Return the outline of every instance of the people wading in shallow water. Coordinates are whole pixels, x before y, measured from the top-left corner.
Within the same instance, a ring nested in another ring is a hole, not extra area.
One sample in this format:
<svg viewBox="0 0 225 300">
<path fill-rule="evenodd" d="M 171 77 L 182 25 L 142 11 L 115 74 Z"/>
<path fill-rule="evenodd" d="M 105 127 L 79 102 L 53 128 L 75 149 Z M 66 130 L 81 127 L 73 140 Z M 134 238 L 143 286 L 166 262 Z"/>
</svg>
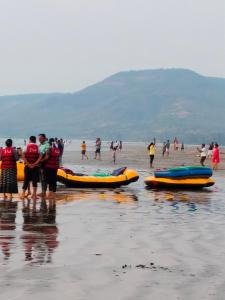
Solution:
<svg viewBox="0 0 225 300">
<path fill-rule="evenodd" d="M 37 197 L 37 187 L 39 180 L 39 170 L 38 163 L 40 160 L 40 154 L 38 146 L 36 143 L 36 137 L 34 136 L 30 136 L 29 142 L 26 147 L 22 157 L 25 164 L 24 173 L 24 182 L 23 184 L 21 198 L 24 199 L 25 197 L 25 192 L 31 187 L 29 186 L 32 182 L 33 191 L 32 192 L 32 197 L 35 201 Z"/>
<path fill-rule="evenodd" d="M 98 137 L 96 140 L 95 145 L 95 150 L 96 148 L 95 152 L 95 155 L 94 159 L 97 159 L 101 160 L 101 139 Z"/>
<path fill-rule="evenodd" d="M 0 193 L 4 193 L 4 199 L 9 198 L 10 201 L 12 198 L 12 194 L 14 193 L 18 193 L 17 176 L 17 166 L 16 162 L 18 159 L 18 155 L 17 150 L 12 147 L 13 143 L 12 139 L 7 139 L 5 143 L 6 147 L 1 150 L 0 157 L 1 162 L 2 160 L 1 167 L 0 188 Z"/>
<path fill-rule="evenodd" d="M 212 166 L 213 170 L 217 170 L 219 168 L 220 158 L 219 146 L 216 142 L 213 149 L 212 160 Z"/>
<path fill-rule="evenodd" d="M 155 153 L 155 145 L 152 141 L 148 146 L 150 161 L 150 168 L 153 168 L 153 164 Z"/>
<path fill-rule="evenodd" d="M 88 156 L 86 154 L 86 143 L 84 140 L 81 145 L 81 159 L 83 160 L 85 157 L 88 161 Z"/>
<path fill-rule="evenodd" d="M 202 143 L 201 148 L 197 147 L 198 152 L 200 153 L 200 164 L 203 166 L 205 166 L 204 163 L 206 159 L 207 156 L 205 144 L 203 144 Z"/>
</svg>

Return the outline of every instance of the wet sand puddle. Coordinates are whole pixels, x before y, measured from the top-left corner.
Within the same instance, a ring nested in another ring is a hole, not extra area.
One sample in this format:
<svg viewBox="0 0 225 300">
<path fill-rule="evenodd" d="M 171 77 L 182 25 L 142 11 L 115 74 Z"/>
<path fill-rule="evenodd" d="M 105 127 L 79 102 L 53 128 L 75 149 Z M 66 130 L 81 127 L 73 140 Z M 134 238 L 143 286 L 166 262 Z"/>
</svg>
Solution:
<svg viewBox="0 0 225 300">
<path fill-rule="evenodd" d="M 141 180 L 132 186 L 114 190 L 68 190 L 60 186 L 56 203 L 38 200 L 36 205 L 31 201 L 12 200 L 12 202 L 0 201 L 0 262 L 1 268 L 0 283 L 2 299 L 30 299 L 32 294 L 32 299 L 61 299 L 62 295 L 66 299 L 103 299 L 107 295 L 107 299 L 223 299 L 225 271 L 222 263 L 225 257 L 224 210 L 225 206 L 223 182 L 223 178 L 218 176 L 216 186 L 210 189 L 196 192 L 186 191 L 150 191 L 145 189 Z"/>
</svg>

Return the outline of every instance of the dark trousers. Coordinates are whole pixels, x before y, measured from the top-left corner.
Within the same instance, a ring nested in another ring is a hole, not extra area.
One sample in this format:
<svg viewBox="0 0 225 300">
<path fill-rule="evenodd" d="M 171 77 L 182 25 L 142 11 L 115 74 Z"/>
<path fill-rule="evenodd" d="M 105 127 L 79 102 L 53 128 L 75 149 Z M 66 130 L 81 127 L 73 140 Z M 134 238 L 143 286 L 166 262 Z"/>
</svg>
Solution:
<svg viewBox="0 0 225 300">
<path fill-rule="evenodd" d="M 206 159 L 206 156 L 202 156 L 200 160 L 201 165 L 204 166 L 204 163 Z"/>
<path fill-rule="evenodd" d="M 150 155 L 150 165 L 152 165 L 154 159 L 154 155 Z"/>
<path fill-rule="evenodd" d="M 46 191 L 48 186 L 49 190 L 49 191 L 54 192 L 56 192 L 57 184 L 57 169 L 46 168 L 44 169 L 46 184 L 46 188 L 45 192 Z"/>
</svg>

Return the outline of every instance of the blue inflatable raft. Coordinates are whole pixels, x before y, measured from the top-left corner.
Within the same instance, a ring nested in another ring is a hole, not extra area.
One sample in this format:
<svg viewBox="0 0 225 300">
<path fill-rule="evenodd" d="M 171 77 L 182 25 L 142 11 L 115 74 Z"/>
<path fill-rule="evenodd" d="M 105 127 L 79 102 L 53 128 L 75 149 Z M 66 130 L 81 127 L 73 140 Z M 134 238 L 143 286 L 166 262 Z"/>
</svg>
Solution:
<svg viewBox="0 0 225 300">
<path fill-rule="evenodd" d="M 211 168 L 207 167 L 197 166 L 184 166 L 186 167 L 170 168 L 171 169 L 156 170 L 154 174 L 156 178 L 172 178 L 176 179 L 181 178 L 181 179 L 186 178 L 207 178 L 211 177 L 213 173 Z"/>
</svg>

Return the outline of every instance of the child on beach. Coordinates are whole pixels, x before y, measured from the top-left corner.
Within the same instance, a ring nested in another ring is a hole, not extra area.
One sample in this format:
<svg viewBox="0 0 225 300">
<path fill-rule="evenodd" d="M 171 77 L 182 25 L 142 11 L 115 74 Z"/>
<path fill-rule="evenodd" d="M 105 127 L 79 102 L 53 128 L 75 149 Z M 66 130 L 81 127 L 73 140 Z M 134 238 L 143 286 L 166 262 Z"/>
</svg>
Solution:
<svg viewBox="0 0 225 300">
<path fill-rule="evenodd" d="M 86 154 L 86 143 L 84 140 L 81 145 L 81 151 L 82 159 L 81 157 L 82 161 L 86 156 L 87 161 L 88 160 L 88 156 Z"/>
</svg>

